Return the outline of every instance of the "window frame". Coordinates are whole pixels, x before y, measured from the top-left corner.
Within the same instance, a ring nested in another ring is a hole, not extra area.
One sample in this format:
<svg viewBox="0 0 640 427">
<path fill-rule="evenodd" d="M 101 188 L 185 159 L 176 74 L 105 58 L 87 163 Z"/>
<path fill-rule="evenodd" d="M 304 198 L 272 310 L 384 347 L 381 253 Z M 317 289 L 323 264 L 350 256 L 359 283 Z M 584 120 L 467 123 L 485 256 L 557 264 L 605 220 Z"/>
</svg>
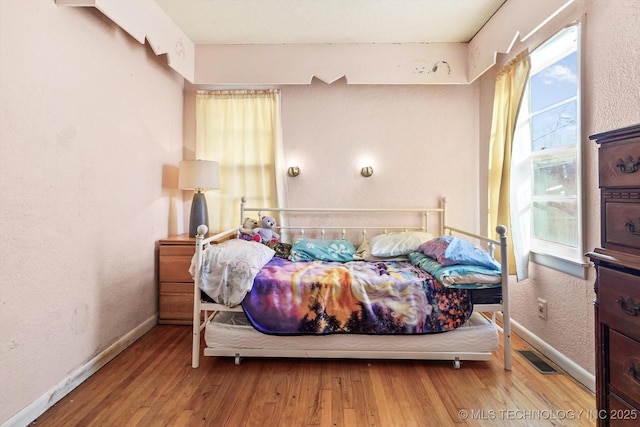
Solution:
<svg viewBox="0 0 640 427">
<path fill-rule="evenodd" d="M 576 162 L 575 178 L 576 182 L 576 195 L 569 197 L 562 197 L 563 200 L 575 200 L 576 206 L 576 229 L 577 239 L 575 247 L 555 242 L 547 241 L 533 236 L 534 230 L 533 224 L 535 212 L 532 207 L 536 200 L 548 200 L 555 197 L 549 196 L 535 196 L 533 192 L 533 178 L 529 201 L 531 210 L 529 239 L 530 243 L 529 261 L 541 265 L 581 278 L 586 278 L 588 264 L 584 257 L 584 246 L 585 242 L 584 229 L 583 155 L 582 142 L 582 65 L 581 42 L 582 33 L 580 23 L 576 22 L 559 30 L 531 52 L 531 68 L 525 91 L 525 97 L 522 102 L 528 103 L 526 122 L 529 129 L 528 134 L 531 135 L 531 124 L 532 118 L 541 111 L 548 110 L 556 106 L 576 101 L 576 142 L 571 149 L 561 149 L 557 152 L 566 152 L 575 150 Z M 576 94 L 552 105 L 534 112 L 531 111 L 531 80 L 533 76 L 570 55 L 576 52 Z M 575 28 L 575 47 L 552 50 L 552 43 L 563 37 L 570 28 Z M 530 145 L 528 159 L 532 177 L 535 156 Z M 549 58 L 545 58 L 544 62 L 536 61 L 534 56 L 549 53 Z M 531 137 L 527 140 L 531 145 Z M 549 49 L 546 53 L 544 49 Z"/>
</svg>

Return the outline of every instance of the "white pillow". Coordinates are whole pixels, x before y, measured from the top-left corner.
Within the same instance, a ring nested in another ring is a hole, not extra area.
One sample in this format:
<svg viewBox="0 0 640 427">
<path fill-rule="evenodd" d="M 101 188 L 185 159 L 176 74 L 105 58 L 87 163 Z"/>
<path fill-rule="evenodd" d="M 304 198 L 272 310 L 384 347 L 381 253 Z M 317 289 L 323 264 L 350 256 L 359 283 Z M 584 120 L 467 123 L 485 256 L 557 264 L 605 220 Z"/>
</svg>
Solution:
<svg viewBox="0 0 640 427">
<path fill-rule="evenodd" d="M 201 289 L 216 302 L 232 307 L 238 305 L 251 289 L 255 278 L 262 267 L 271 260 L 275 253 L 274 250 L 263 244 L 252 241 L 247 241 L 240 239 L 232 239 L 221 243 L 208 246 L 204 252 L 203 257 Z M 191 275 L 195 277 L 195 254 L 189 270 Z"/>
<path fill-rule="evenodd" d="M 386 257 L 387 256 L 379 257 L 373 256 L 371 253 L 371 245 L 368 240 L 364 240 L 357 249 L 356 253 L 353 258 L 354 260 L 367 261 L 405 261 L 409 260 L 407 255 L 392 256 Z"/>
<path fill-rule="evenodd" d="M 412 232 L 394 232 L 375 236 L 371 240 L 371 255 L 377 257 L 389 257 L 405 255 L 416 251 L 421 244 L 433 238 L 432 234 L 425 232 L 414 231 Z"/>
</svg>

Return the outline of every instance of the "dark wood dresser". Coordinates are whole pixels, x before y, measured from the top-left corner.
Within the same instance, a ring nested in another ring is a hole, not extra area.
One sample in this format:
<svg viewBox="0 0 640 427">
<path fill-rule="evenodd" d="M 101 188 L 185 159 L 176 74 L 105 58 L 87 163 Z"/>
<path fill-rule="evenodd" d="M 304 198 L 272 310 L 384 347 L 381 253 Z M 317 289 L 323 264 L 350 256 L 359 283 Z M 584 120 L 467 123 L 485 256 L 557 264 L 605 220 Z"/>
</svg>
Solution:
<svg viewBox="0 0 640 427">
<path fill-rule="evenodd" d="M 598 162 L 599 166 L 599 184 L 601 195 L 601 247 L 587 254 L 596 269 L 595 294 L 596 396 L 598 426 L 640 426 L 640 124 L 590 136 L 599 146 Z"/>
</svg>

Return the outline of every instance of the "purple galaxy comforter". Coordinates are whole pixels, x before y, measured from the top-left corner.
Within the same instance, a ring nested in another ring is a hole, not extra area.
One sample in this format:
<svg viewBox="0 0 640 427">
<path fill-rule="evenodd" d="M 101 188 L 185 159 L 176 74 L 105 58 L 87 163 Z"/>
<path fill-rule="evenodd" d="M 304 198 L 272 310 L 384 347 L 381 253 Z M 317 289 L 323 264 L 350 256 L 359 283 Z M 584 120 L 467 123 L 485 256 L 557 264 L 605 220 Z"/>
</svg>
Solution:
<svg viewBox="0 0 640 427">
<path fill-rule="evenodd" d="M 469 291 L 444 288 L 425 271 L 407 261 L 364 262 L 356 261 L 343 263 L 315 261 L 309 262 L 295 262 L 275 257 L 259 271 L 250 291 L 243 300 L 242 305 L 247 316 L 256 329 L 267 334 L 286 335 L 347 333 L 372 334 L 422 334 L 450 331 L 464 324 L 472 313 L 472 307 Z"/>
</svg>

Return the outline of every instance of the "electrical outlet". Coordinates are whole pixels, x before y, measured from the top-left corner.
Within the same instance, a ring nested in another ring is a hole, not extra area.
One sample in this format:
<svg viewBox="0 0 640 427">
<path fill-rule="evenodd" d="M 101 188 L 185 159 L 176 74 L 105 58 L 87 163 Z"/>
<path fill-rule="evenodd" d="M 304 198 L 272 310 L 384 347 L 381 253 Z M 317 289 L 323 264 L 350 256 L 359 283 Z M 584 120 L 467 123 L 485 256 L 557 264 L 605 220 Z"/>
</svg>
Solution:
<svg viewBox="0 0 640 427">
<path fill-rule="evenodd" d="M 537 304 L 537 308 L 538 316 L 544 319 L 548 318 L 547 317 L 547 301 L 541 298 L 538 298 Z"/>
</svg>

